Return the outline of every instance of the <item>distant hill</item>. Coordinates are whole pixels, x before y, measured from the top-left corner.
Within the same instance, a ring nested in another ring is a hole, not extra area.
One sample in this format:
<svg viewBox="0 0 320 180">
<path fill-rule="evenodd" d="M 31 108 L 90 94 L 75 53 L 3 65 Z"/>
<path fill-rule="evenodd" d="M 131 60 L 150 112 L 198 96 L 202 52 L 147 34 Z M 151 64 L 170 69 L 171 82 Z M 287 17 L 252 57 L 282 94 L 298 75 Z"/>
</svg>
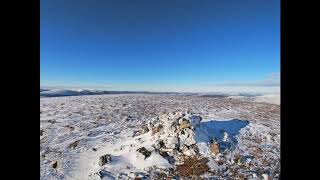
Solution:
<svg viewBox="0 0 320 180">
<path fill-rule="evenodd" d="M 70 89 L 41 89 L 40 87 L 40 97 L 50 97 L 71 96 L 92 95 L 114 94 L 153 94 L 172 95 L 193 96 L 198 96 L 212 98 L 220 98 L 232 96 L 245 97 L 251 98 L 258 97 L 262 96 L 264 94 L 256 93 L 234 93 L 236 92 L 230 93 L 215 92 L 207 93 L 199 93 L 179 92 L 160 92 L 140 91 L 116 91 L 96 90 L 90 90 L 80 89 L 76 90 Z"/>
<path fill-rule="evenodd" d="M 85 90 L 81 89 L 77 90 L 56 89 L 50 90 L 40 89 L 40 96 L 45 97 L 53 97 L 66 96 L 70 96 L 89 95 L 94 95 L 113 94 L 177 94 L 179 93 L 169 92 L 157 92 L 139 91 L 111 91 L 93 90 Z"/>
</svg>

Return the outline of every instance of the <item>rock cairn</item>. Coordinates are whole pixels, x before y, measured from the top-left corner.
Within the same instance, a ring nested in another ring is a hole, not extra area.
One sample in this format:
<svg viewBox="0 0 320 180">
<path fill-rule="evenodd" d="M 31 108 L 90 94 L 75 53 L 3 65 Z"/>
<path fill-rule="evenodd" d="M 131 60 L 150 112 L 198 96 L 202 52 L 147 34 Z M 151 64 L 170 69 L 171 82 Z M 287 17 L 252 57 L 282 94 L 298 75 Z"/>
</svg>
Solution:
<svg viewBox="0 0 320 180">
<path fill-rule="evenodd" d="M 152 138 L 156 141 L 153 145 L 154 149 L 161 155 L 169 160 L 169 162 L 173 163 L 176 165 L 183 163 L 181 159 L 185 156 L 195 156 L 199 154 L 197 145 L 196 144 L 195 133 L 194 129 L 198 127 L 202 119 L 200 116 L 192 114 L 188 112 L 180 112 L 164 114 L 160 115 L 159 117 L 148 122 L 148 124 L 140 129 L 140 135 L 149 132 L 153 136 Z"/>
</svg>

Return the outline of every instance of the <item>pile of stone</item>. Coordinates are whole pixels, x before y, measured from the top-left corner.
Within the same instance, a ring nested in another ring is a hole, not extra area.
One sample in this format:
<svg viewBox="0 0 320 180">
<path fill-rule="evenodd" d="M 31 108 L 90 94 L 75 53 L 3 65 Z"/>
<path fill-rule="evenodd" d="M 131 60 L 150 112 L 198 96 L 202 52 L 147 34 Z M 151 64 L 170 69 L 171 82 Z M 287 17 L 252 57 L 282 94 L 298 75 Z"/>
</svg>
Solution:
<svg viewBox="0 0 320 180">
<path fill-rule="evenodd" d="M 202 119 L 200 116 L 192 114 L 188 112 L 177 112 L 175 113 L 163 114 L 149 122 L 147 125 L 141 128 L 139 134 L 150 132 L 155 142 L 153 146 L 156 152 L 157 152 L 172 163 L 176 165 L 183 163 L 182 160 L 184 156 L 194 156 L 199 155 L 195 137 L 195 130 L 199 125 Z M 215 144 L 215 148 L 213 153 L 219 152 Z"/>
</svg>

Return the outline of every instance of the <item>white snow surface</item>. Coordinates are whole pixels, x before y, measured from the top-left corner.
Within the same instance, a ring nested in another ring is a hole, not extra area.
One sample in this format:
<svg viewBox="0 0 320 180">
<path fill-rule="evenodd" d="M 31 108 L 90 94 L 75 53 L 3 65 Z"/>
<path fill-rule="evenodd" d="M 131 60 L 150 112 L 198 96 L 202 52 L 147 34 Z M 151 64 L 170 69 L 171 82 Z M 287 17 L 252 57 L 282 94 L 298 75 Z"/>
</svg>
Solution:
<svg viewBox="0 0 320 180">
<path fill-rule="evenodd" d="M 278 93 L 276 94 L 266 94 L 249 97 L 245 96 L 237 96 L 239 95 L 233 96 L 229 96 L 228 98 L 236 99 L 241 100 L 247 101 L 260 102 L 268 103 L 273 104 L 280 105 L 280 94 Z"/>
<path fill-rule="evenodd" d="M 280 105 L 280 94 L 267 94 L 269 95 L 264 95 L 255 97 L 255 100 L 253 101 L 258 102 L 266 102 L 268 103 Z"/>
<path fill-rule="evenodd" d="M 195 129 L 195 139 L 200 154 L 209 159 L 208 165 L 213 171 L 223 167 L 218 165 L 219 157 L 212 158 L 209 147 L 210 140 L 215 137 L 220 141 L 228 141 L 230 146 L 226 147 L 232 149 L 230 159 L 237 152 L 244 154 L 253 153 L 252 147 L 263 149 L 262 158 L 273 158 L 275 167 L 265 166 L 274 169 L 270 175 L 277 179 L 277 171 L 280 151 L 280 126 L 279 105 L 266 104 L 227 98 L 214 98 L 161 95 L 98 95 L 40 98 L 40 128 L 42 132 L 40 136 L 40 151 L 41 179 L 101 179 L 97 173 L 104 174 L 102 179 L 132 179 L 140 173 L 145 175 L 150 173 L 150 168 L 169 169 L 175 166 L 156 152 L 153 145 L 160 136 L 152 136 L 150 131 L 141 135 L 133 137 L 133 134 L 148 122 L 152 121 L 161 114 L 172 112 L 188 110 L 201 116 L 204 120 L 195 119 L 191 122 L 200 126 Z M 102 166 L 97 165 L 100 156 L 111 153 L 112 161 Z M 145 158 L 136 151 L 141 146 L 152 152 L 149 158 Z M 260 178 L 264 177 L 260 171 L 266 171 L 257 159 L 260 170 L 256 173 Z M 68 146 L 78 140 L 78 144 L 73 149 Z M 57 168 L 52 168 L 52 162 L 57 161 Z"/>
</svg>

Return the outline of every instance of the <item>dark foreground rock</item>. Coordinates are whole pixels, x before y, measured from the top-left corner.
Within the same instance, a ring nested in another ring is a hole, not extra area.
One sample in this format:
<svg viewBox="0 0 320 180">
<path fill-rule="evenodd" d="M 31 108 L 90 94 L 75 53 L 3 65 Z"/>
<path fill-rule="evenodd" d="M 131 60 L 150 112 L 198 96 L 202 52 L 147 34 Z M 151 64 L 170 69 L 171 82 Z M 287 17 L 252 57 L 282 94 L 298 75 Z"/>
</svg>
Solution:
<svg viewBox="0 0 320 180">
<path fill-rule="evenodd" d="M 144 147 L 142 147 L 136 150 L 143 155 L 144 155 L 145 159 L 149 157 L 151 155 L 151 151 L 149 151 Z"/>
<path fill-rule="evenodd" d="M 101 166 L 102 166 L 112 161 L 111 156 L 110 154 L 108 154 L 101 156 L 99 159 L 98 165 L 99 164 Z"/>
</svg>

